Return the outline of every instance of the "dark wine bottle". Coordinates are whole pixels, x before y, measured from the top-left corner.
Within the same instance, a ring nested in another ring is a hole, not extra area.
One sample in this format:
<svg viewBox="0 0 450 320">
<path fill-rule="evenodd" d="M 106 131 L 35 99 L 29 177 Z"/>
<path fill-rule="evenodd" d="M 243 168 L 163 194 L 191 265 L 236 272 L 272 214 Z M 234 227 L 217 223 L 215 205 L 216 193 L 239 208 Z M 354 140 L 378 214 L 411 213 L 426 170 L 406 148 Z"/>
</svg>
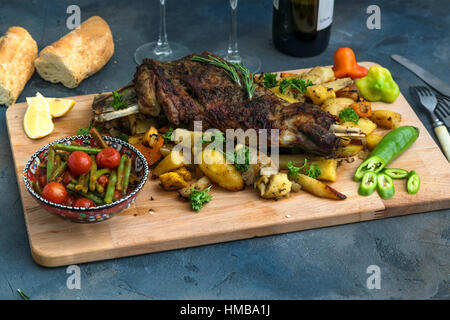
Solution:
<svg viewBox="0 0 450 320">
<path fill-rule="evenodd" d="M 328 46 L 333 18 L 333 14 L 334 0 L 273 0 L 273 24 L 272 26 L 273 40 L 275 47 L 282 52 L 297 57 L 308 57 L 317 55 L 324 51 Z"/>
</svg>

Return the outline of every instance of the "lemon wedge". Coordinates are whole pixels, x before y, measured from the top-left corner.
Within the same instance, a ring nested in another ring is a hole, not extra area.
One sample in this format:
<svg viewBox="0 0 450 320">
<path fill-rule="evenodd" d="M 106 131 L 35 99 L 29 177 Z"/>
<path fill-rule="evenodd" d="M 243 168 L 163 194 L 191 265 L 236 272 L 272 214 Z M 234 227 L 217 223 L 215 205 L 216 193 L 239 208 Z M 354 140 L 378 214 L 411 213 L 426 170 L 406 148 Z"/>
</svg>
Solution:
<svg viewBox="0 0 450 320">
<path fill-rule="evenodd" d="M 53 118 L 61 117 L 68 113 L 74 106 L 76 102 L 74 100 L 57 98 L 45 98 L 47 101 L 50 107 L 50 113 Z"/>
<path fill-rule="evenodd" d="M 50 106 L 47 100 L 38 92 L 35 97 L 31 98 L 27 98 L 28 107 L 25 114 L 24 119 L 24 128 L 25 132 L 29 138 L 33 139 L 37 139 L 46 136 L 52 132 L 54 128 L 50 111 Z"/>
</svg>

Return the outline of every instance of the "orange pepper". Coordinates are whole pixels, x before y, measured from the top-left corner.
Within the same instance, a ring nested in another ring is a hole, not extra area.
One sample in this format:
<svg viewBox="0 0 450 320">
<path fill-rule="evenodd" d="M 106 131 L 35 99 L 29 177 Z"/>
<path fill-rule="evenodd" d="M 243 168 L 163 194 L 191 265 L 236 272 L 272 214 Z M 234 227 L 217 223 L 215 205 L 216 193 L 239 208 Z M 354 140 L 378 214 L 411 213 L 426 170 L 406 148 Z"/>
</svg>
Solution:
<svg viewBox="0 0 450 320">
<path fill-rule="evenodd" d="M 153 147 L 150 147 L 146 146 L 141 142 L 133 146 L 140 151 L 147 161 L 148 165 L 150 166 L 154 164 L 160 160 L 162 156 L 160 150 L 164 143 L 164 140 L 162 136 L 160 136 L 156 143 Z"/>
<path fill-rule="evenodd" d="M 352 79 L 365 77 L 368 73 L 368 69 L 364 67 L 358 65 L 356 61 L 355 55 L 352 49 L 347 47 L 343 47 L 345 48 L 340 48 L 335 52 L 334 57 L 334 65 L 333 70 L 336 78 L 352 77 Z"/>
<path fill-rule="evenodd" d="M 357 102 L 350 105 L 351 108 L 354 109 L 358 116 L 363 117 L 369 117 L 372 115 L 371 104 L 370 102 L 366 101 L 359 101 L 361 102 Z"/>
</svg>

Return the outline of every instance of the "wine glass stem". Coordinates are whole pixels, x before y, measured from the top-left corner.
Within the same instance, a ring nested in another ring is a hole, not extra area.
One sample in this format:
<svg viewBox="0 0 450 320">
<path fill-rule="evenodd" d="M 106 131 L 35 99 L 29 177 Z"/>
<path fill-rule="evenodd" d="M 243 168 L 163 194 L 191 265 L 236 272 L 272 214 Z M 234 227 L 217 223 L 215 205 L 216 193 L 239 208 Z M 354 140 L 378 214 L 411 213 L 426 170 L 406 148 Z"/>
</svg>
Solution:
<svg viewBox="0 0 450 320">
<path fill-rule="evenodd" d="M 238 0 L 230 0 L 230 18 L 231 16 L 230 25 L 230 33 L 228 46 L 227 55 L 225 58 L 228 61 L 241 64 L 242 60 L 239 54 L 238 46 L 237 33 L 237 8 Z"/>
<path fill-rule="evenodd" d="M 168 55 L 172 53 L 172 51 L 169 45 L 166 29 L 165 12 L 166 0 L 160 0 L 160 17 L 159 34 L 157 44 L 154 50 L 155 54 L 160 55 Z"/>
</svg>

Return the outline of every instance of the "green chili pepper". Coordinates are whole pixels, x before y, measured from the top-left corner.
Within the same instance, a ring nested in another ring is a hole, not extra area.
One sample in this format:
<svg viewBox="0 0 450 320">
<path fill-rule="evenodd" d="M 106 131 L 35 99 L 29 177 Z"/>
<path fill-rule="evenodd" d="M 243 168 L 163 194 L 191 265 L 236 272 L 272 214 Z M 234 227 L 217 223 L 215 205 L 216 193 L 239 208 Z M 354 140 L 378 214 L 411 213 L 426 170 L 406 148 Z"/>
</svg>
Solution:
<svg viewBox="0 0 450 320">
<path fill-rule="evenodd" d="M 408 171 L 403 169 L 397 168 L 386 168 L 381 171 L 393 179 L 403 179 L 407 177 L 408 175 Z"/>
<path fill-rule="evenodd" d="M 391 74 L 389 70 L 380 66 L 373 66 L 369 68 L 367 76 L 355 81 L 355 83 L 359 91 L 364 98 L 370 101 L 381 101 L 391 103 L 395 101 L 399 95 L 400 91 L 398 86 L 393 79 Z"/>
<path fill-rule="evenodd" d="M 388 164 L 402 153 L 418 138 L 419 132 L 418 128 L 411 126 L 402 126 L 391 131 L 384 137 L 370 154 L 366 160 L 360 165 L 355 173 L 354 178 L 357 182 L 361 180 L 365 172 L 370 171 L 377 173 L 381 171 Z"/>
<path fill-rule="evenodd" d="M 410 194 L 415 194 L 419 191 L 420 185 L 420 177 L 414 170 L 409 173 L 407 183 L 407 192 Z"/>
<path fill-rule="evenodd" d="M 393 197 L 395 193 L 394 185 L 393 182 L 392 178 L 387 175 L 383 173 L 379 173 L 377 176 L 377 189 L 380 196 L 384 199 L 389 199 Z"/>
<path fill-rule="evenodd" d="M 377 174 L 369 171 L 365 173 L 363 177 L 359 188 L 358 193 L 363 196 L 368 196 L 372 194 L 375 190 L 377 186 Z"/>
</svg>

